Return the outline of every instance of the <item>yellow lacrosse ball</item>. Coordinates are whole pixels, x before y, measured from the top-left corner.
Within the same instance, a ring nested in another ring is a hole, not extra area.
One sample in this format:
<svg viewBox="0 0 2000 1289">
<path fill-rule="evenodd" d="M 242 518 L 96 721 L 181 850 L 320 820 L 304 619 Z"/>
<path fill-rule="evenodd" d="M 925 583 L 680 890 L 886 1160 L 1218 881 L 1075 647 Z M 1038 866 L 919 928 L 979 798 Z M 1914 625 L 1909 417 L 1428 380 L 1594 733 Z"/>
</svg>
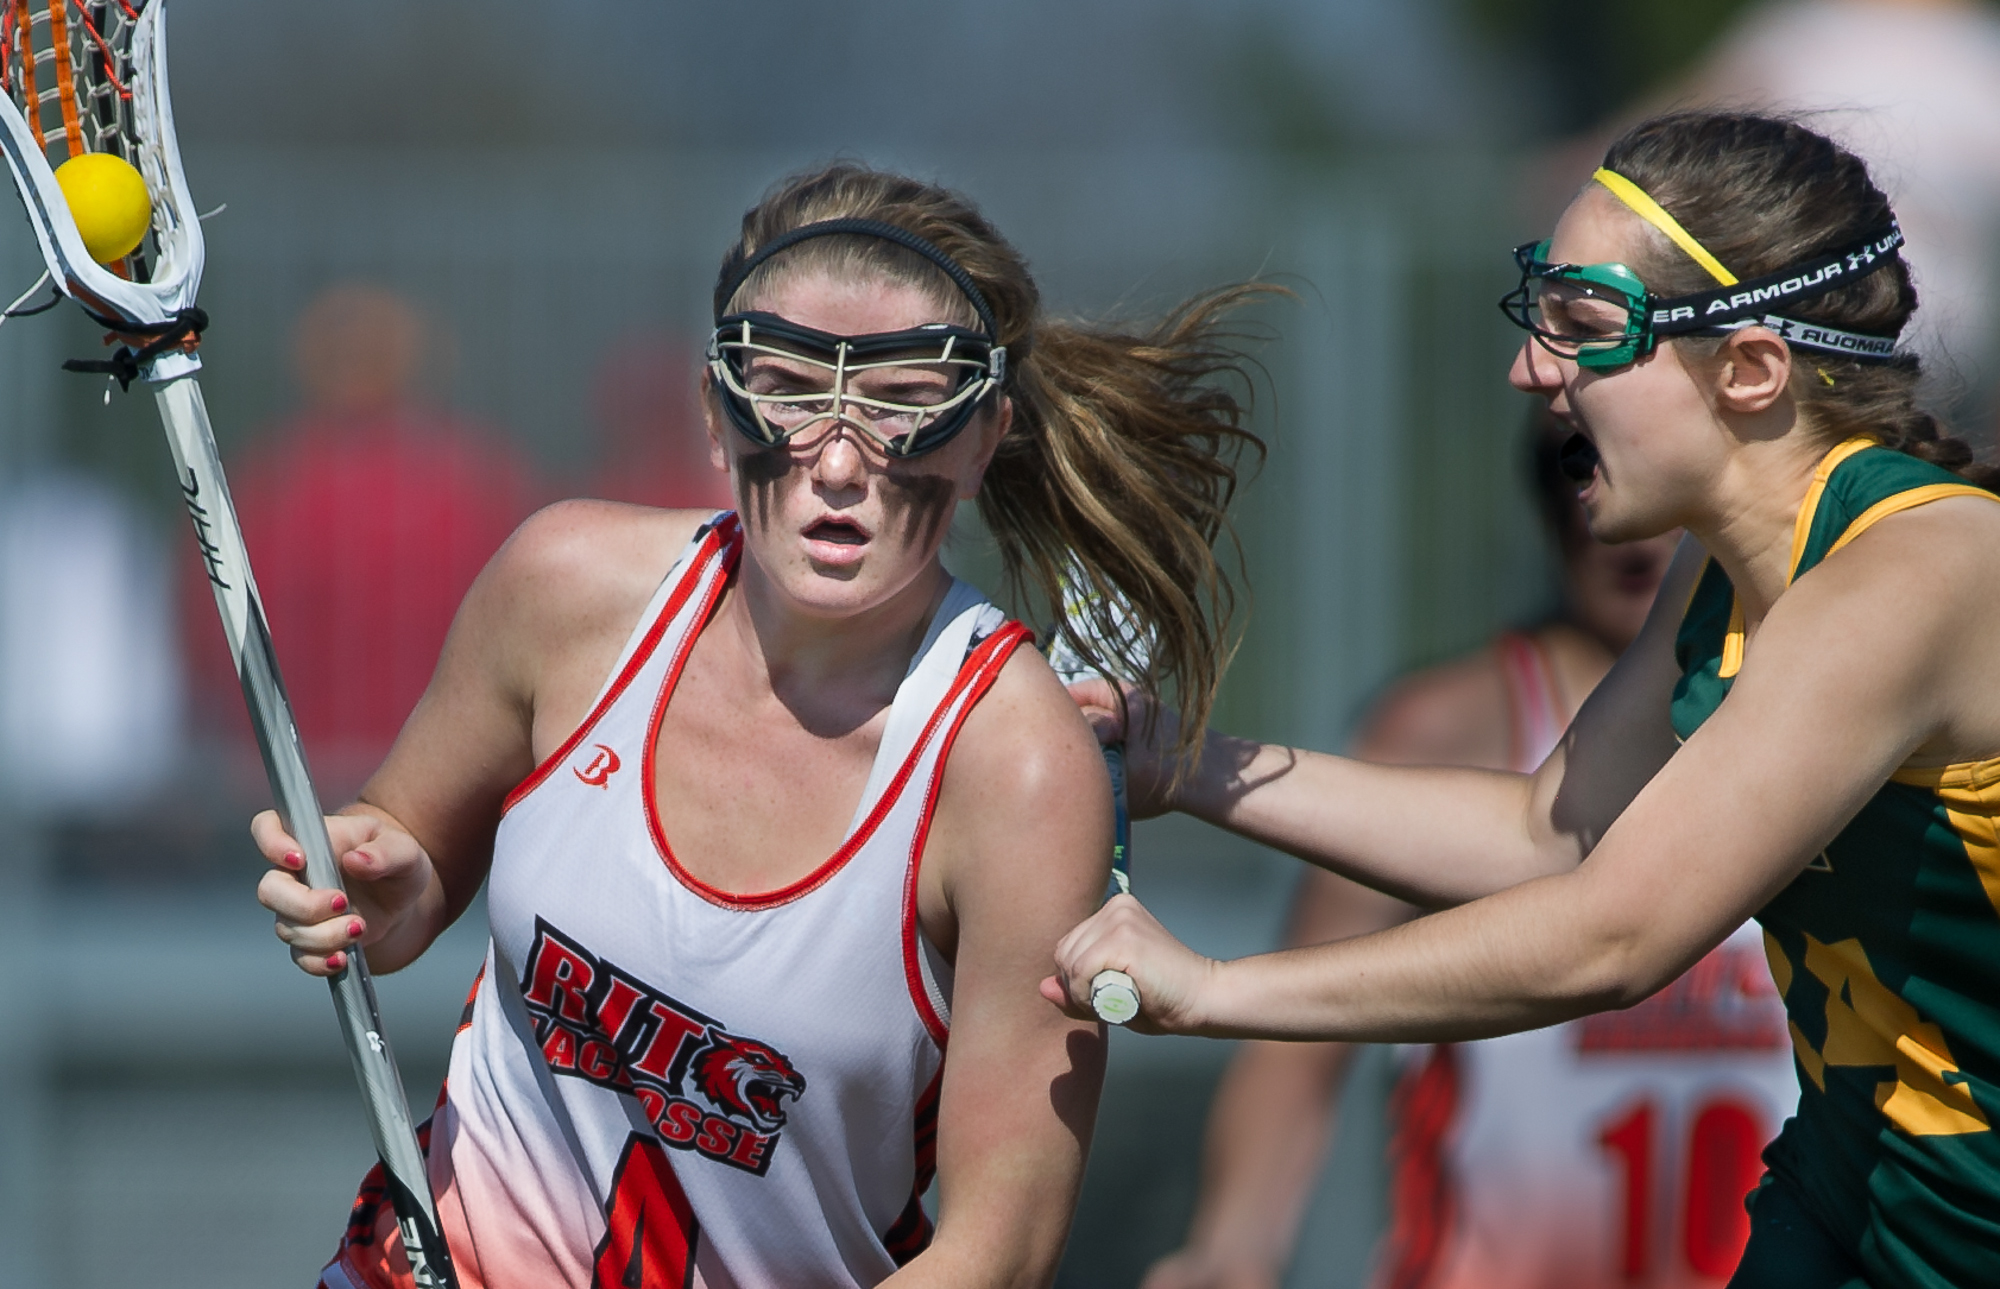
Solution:
<svg viewBox="0 0 2000 1289">
<path fill-rule="evenodd" d="M 124 159 L 109 153 L 85 153 L 72 158 L 55 170 L 55 177 L 63 193 L 89 255 L 100 264 L 124 258 L 139 246 L 151 224 L 151 203 L 146 184 L 139 171 Z"/>
</svg>

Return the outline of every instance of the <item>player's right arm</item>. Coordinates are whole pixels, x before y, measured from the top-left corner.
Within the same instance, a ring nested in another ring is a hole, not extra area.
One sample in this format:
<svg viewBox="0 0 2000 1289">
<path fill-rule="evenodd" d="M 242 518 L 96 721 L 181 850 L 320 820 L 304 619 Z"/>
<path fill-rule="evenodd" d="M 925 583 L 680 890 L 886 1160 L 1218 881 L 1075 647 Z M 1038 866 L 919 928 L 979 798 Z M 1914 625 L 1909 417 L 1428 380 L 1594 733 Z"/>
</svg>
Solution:
<svg viewBox="0 0 2000 1289">
<path fill-rule="evenodd" d="M 1572 871 L 1676 748 L 1667 713 L 1679 672 L 1673 654 L 1674 637 L 1706 555 L 1690 538 L 1674 559 L 1644 630 L 1580 710 L 1558 748 L 1533 776 L 1479 769 L 1389 767 L 1211 732 L 1203 741 L 1199 760 L 1178 788 L 1170 788 L 1164 749 L 1171 746 L 1172 722 L 1164 713 L 1148 734 L 1141 719 L 1126 720 L 1135 736 L 1128 744 L 1135 815 L 1177 809 L 1425 908 L 1450 907 L 1541 877 Z"/>
<path fill-rule="evenodd" d="M 259 884 L 259 900 L 277 915 L 277 933 L 307 973 L 326 976 L 343 968 L 346 953 L 363 946 L 373 971 L 393 971 L 413 960 L 464 911 L 486 875 L 505 797 L 581 720 L 673 556 L 706 514 L 654 511 L 602 502 L 565 502 L 546 508 L 523 524 L 482 571 L 457 611 L 433 677 L 392 748 L 355 803 L 327 820 L 348 894 L 305 887 L 295 844 L 268 810 L 253 820 L 252 833 L 272 867 Z"/>
</svg>

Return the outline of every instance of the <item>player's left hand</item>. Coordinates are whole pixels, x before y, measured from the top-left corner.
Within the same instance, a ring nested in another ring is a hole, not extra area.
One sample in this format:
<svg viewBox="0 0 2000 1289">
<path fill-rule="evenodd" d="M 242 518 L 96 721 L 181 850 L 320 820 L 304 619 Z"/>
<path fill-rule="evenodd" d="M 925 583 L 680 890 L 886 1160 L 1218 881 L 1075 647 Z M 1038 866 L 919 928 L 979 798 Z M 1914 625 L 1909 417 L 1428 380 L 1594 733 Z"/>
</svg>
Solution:
<svg viewBox="0 0 2000 1289">
<path fill-rule="evenodd" d="M 1108 969 L 1122 971 L 1134 979 L 1141 1002 L 1140 1014 L 1126 1027 L 1142 1033 L 1193 1033 L 1201 1026 L 1200 997 L 1220 964 L 1186 948 L 1132 896 L 1119 894 L 1065 936 L 1056 948 L 1057 973 L 1041 981 L 1041 994 L 1067 1014 L 1078 1019 L 1096 1019 L 1090 998 L 1091 982 L 1098 972 Z"/>
</svg>

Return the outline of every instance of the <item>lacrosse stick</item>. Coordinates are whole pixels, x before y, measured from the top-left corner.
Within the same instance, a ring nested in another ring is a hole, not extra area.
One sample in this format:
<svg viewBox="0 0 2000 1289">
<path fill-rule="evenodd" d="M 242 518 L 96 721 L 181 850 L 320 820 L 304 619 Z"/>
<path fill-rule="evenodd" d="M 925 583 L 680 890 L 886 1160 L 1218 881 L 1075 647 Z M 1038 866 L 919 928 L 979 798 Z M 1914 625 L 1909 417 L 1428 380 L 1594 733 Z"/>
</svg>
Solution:
<svg viewBox="0 0 2000 1289">
<path fill-rule="evenodd" d="M 195 342 L 208 319 L 193 305 L 203 263 L 203 241 L 182 170 L 168 96 L 164 39 L 164 0 L 0 0 L 0 141 L 54 283 L 100 324 L 130 342 L 108 360 L 65 363 L 67 369 L 107 373 L 127 389 L 135 378 L 152 385 L 188 511 L 242 686 L 280 819 L 304 852 L 307 880 L 318 889 L 338 889 L 342 883 L 284 688 L 198 384 Z M 455 1289 L 456 1284 L 397 1068 L 381 1027 L 369 972 L 358 952 L 329 983 L 416 1285 L 428 1289 Z M 50 164 L 89 153 L 110 153 L 137 167 L 151 197 L 151 233 L 139 249 L 106 267 L 92 260 Z"/>
<path fill-rule="evenodd" d="M 1117 681 L 1103 672 L 1102 667 L 1119 657 L 1094 625 L 1107 617 L 1113 633 L 1124 636 L 1126 661 L 1143 667 L 1150 652 L 1131 619 L 1128 607 L 1115 593 L 1103 597 L 1093 593 L 1080 568 L 1072 562 L 1063 572 L 1061 620 L 1051 632 L 1047 655 L 1052 668 L 1065 685 L 1089 678 L 1105 679 L 1118 692 Z M 1110 778 L 1114 800 L 1114 828 L 1111 877 L 1104 899 L 1130 893 L 1130 821 L 1123 741 L 1103 745 L 1101 749 Z M 1109 969 L 1098 972 L 1091 981 L 1091 1004 L 1100 1021 L 1123 1026 L 1139 1014 L 1140 1000 L 1135 981 L 1124 971 Z M 1080 635 L 1102 661 L 1096 664 L 1086 660 L 1076 646 Z"/>
</svg>

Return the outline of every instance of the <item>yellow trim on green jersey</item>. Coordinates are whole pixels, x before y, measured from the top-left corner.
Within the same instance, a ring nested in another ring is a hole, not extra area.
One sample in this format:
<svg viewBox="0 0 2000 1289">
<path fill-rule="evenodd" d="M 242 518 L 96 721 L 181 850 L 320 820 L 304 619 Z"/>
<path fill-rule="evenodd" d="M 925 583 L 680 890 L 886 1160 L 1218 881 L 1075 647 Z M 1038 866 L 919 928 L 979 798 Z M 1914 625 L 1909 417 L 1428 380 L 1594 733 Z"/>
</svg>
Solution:
<svg viewBox="0 0 2000 1289">
<path fill-rule="evenodd" d="M 1878 502 L 1854 520 L 1828 550 L 1828 556 L 1836 553 L 1880 520 L 1894 514 L 1946 498 L 1963 496 L 1995 500 L 1994 495 L 1986 490 L 1970 484 L 1932 484 L 1909 490 Z"/>
<path fill-rule="evenodd" d="M 1856 436 L 1843 442 L 1824 455 L 1818 465 L 1796 515 L 1787 576 L 1787 586 L 1797 575 L 1806 552 L 1812 521 L 1833 471 L 1856 453 L 1877 445 L 1873 438 Z M 1724 641 L 1720 677 L 1729 680 L 1740 672 L 1746 647 L 1746 623 L 1740 597 L 1733 597 L 1729 625 Z"/>
<path fill-rule="evenodd" d="M 1873 1285 L 1957 1289 L 2000 1284 L 2000 1055 L 2000 749 L 1987 759 L 1940 767 L 1904 767 L 1879 787 L 1816 858 L 1758 912 L 1774 981 L 1785 1003 L 1801 1085 L 1799 1109 L 1764 1155 L 1771 1172 Z M 1936 466 L 1861 439 L 1840 444 L 1818 464 L 1795 521 L 1789 585 L 1884 517 L 1951 496 L 1992 496 Z M 1726 700 L 1743 650 L 1743 611 L 1724 570 L 1710 559 L 1689 602 L 1674 647 L 1681 674 L 1670 708 L 1674 733 L 1684 741 Z"/>
<path fill-rule="evenodd" d="M 1807 551 L 1811 529 L 1825 491 L 1835 469 L 1860 452 L 1877 446 L 1876 440 L 1866 437 L 1853 437 L 1841 443 L 1825 454 L 1818 465 L 1795 518 L 1792 544 L 1787 576 L 1787 587 L 1798 576 Z"/>
<path fill-rule="evenodd" d="M 2000 756 L 1983 761 L 1954 764 L 1935 768 L 1903 768 L 1892 775 L 1892 782 L 1931 789 L 1941 802 L 1948 821 L 1962 843 L 1990 901 L 2000 914 Z"/>
</svg>

